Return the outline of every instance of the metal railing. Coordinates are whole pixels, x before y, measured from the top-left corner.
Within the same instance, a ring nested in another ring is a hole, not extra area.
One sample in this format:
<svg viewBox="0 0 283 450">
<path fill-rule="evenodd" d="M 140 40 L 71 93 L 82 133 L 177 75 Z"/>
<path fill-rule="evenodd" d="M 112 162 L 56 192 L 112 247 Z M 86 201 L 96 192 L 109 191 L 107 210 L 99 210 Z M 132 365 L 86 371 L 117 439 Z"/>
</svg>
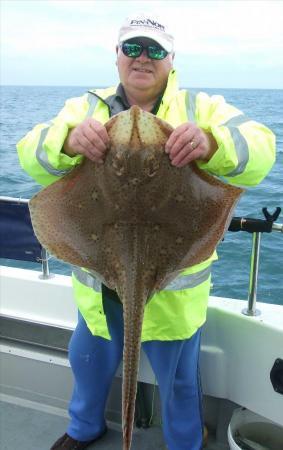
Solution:
<svg viewBox="0 0 283 450">
<path fill-rule="evenodd" d="M 259 261 L 261 238 L 262 233 L 270 233 L 274 231 L 283 233 L 283 224 L 275 223 L 281 212 L 281 208 L 277 207 L 273 214 L 270 214 L 266 208 L 262 209 L 265 219 L 257 219 L 245 217 L 234 217 L 232 220 L 228 230 L 234 232 L 243 231 L 248 232 L 253 234 L 253 239 L 250 266 L 249 288 L 248 297 L 248 307 L 243 309 L 242 313 L 249 316 L 255 316 L 260 315 L 260 311 L 256 308 L 258 276 L 259 265 Z"/>
<path fill-rule="evenodd" d="M 248 306 L 242 311 L 244 315 L 252 316 L 260 315 L 260 311 L 256 307 L 256 300 L 258 279 L 259 261 L 261 238 L 262 233 L 280 232 L 283 233 L 283 224 L 275 223 L 278 218 L 282 208 L 277 207 L 273 214 L 270 214 L 266 208 L 262 209 L 265 219 L 257 219 L 246 217 L 233 217 L 230 224 L 228 231 L 235 232 L 244 231 L 253 234 L 253 239 L 251 256 L 248 301 Z M 24 205 L 26 212 L 28 215 L 28 225 L 35 244 L 37 244 L 40 249 L 40 255 L 35 256 L 34 261 L 42 263 L 42 272 L 39 277 L 42 279 L 49 279 L 54 275 L 50 274 L 48 261 L 50 257 L 47 252 L 38 241 L 33 231 L 29 215 L 28 204 L 29 200 L 27 199 L 7 197 L 0 196 L 0 202 L 8 203 L 9 202 L 14 205 Z M 31 260 L 30 258 L 28 259 L 20 259 L 23 260 Z M 1 257 L 4 257 L 1 251 Z"/>
</svg>

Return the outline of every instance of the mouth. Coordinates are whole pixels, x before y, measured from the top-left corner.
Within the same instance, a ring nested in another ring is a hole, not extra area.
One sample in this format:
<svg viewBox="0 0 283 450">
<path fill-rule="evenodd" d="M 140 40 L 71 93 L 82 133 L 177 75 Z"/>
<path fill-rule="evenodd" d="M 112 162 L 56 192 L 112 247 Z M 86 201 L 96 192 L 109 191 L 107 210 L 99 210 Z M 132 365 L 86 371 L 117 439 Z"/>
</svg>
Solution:
<svg viewBox="0 0 283 450">
<path fill-rule="evenodd" d="M 149 69 L 137 67 L 134 67 L 133 70 L 134 71 L 142 73 L 152 73 L 153 71 Z"/>
</svg>

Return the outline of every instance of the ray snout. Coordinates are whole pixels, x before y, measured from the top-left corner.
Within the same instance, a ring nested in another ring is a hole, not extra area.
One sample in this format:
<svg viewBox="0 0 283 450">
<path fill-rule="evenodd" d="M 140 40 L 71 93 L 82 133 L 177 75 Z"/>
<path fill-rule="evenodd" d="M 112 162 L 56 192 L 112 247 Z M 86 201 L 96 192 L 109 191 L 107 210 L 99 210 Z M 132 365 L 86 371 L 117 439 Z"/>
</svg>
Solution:
<svg viewBox="0 0 283 450">
<path fill-rule="evenodd" d="M 170 125 L 158 120 L 155 116 L 148 113 L 139 108 L 138 106 L 134 105 L 128 110 L 121 113 L 110 120 L 107 125 L 107 129 L 110 139 L 114 142 L 116 146 L 125 146 L 138 151 L 144 148 L 153 147 L 164 147 L 167 140 L 173 129 Z"/>
</svg>

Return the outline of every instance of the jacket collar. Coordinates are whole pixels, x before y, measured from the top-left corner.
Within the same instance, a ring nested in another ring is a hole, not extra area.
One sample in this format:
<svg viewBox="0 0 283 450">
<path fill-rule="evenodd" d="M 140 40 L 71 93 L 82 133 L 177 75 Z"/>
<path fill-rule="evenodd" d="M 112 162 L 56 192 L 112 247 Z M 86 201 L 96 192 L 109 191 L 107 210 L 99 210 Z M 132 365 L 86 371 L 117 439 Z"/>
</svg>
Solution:
<svg viewBox="0 0 283 450">
<path fill-rule="evenodd" d="M 163 97 L 163 102 L 167 104 L 171 103 L 172 98 L 175 97 L 179 89 L 179 85 L 178 80 L 176 69 L 172 69 L 169 73 L 167 84 Z"/>
</svg>

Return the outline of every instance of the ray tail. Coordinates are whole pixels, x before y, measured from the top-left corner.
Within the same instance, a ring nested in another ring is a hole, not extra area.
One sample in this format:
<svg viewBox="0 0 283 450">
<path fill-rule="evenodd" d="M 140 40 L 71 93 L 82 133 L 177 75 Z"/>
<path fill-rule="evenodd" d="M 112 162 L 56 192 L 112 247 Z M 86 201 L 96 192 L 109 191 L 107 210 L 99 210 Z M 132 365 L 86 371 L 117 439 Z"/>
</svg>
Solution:
<svg viewBox="0 0 283 450">
<path fill-rule="evenodd" d="M 131 446 L 132 433 L 133 429 L 135 410 L 135 404 L 141 342 L 142 326 L 144 314 L 144 307 L 152 291 L 154 283 L 154 270 L 149 270 L 150 244 L 149 246 L 148 231 L 142 226 L 129 227 L 127 233 L 129 245 L 127 249 L 128 256 L 127 273 L 123 283 L 123 287 L 119 293 L 123 303 L 124 327 L 123 377 L 122 400 L 123 450 L 129 450 Z"/>
</svg>

